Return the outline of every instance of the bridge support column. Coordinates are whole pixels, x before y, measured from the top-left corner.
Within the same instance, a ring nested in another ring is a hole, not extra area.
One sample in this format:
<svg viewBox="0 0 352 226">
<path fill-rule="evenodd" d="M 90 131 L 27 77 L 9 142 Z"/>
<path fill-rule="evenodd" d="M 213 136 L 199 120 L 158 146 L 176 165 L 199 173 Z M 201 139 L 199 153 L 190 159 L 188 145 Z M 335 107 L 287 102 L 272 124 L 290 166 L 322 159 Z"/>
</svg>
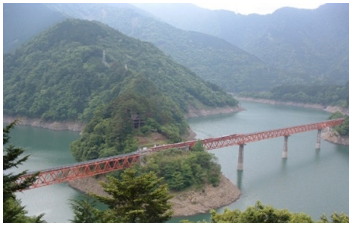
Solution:
<svg viewBox="0 0 352 226">
<path fill-rule="evenodd" d="M 238 161 L 237 170 L 239 171 L 243 171 L 243 156 L 244 144 L 240 144 L 239 149 Z"/>
<path fill-rule="evenodd" d="M 290 136 L 284 136 L 284 145 L 283 149 L 282 158 L 286 159 L 287 158 L 288 144 L 288 137 Z"/>
<path fill-rule="evenodd" d="M 316 145 L 316 149 L 320 149 L 321 137 L 321 131 L 323 130 L 319 129 L 318 130 L 317 138 Z"/>
</svg>

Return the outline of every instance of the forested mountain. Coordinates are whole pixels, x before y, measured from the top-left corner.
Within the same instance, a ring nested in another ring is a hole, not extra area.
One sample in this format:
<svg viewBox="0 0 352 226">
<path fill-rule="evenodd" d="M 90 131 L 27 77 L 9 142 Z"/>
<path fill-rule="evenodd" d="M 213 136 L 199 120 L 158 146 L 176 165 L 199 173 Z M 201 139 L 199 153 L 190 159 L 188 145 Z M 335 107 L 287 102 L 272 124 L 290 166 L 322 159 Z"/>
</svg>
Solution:
<svg viewBox="0 0 352 226">
<path fill-rule="evenodd" d="M 268 92 L 252 93 L 242 93 L 243 96 L 247 96 L 251 97 L 278 100 L 278 101 L 287 102 L 305 103 L 318 104 L 325 106 L 338 106 L 348 108 L 349 104 L 349 83 L 347 82 L 344 86 L 334 85 L 286 85 L 275 87 Z"/>
<path fill-rule="evenodd" d="M 247 90 L 262 90 L 275 85 L 279 82 L 284 80 L 283 75 L 268 67 L 256 57 L 240 49 L 221 39 L 211 36 L 196 32 L 188 32 L 175 28 L 148 15 L 132 8 L 127 8 L 126 5 L 114 4 L 114 7 L 106 4 L 48 4 L 50 8 L 58 11 L 66 15 L 82 19 L 93 19 L 107 24 L 130 36 L 146 41 L 151 42 L 164 52 L 183 65 L 189 68 L 204 79 L 220 86 L 228 91 L 235 92 L 239 92 Z"/>
<path fill-rule="evenodd" d="M 258 15 L 254 14 L 246 16 L 223 10 L 216 10 L 214 11 L 200 8 L 190 4 L 134 4 L 137 6 L 151 13 L 162 20 L 175 26 L 181 29 L 195 31 L 213 35 L 222 38 L 248 52 L 256 56 L 273 67 L 282 70 L 309 75 L 315 78 L 313 82 L 331 83 L 343 85 L 348 80 L 349 62 L 349 4 L 325 4 L 315 10 L 309 10 L 289 8 L 285 8 L 279 9 L 272 14 L 264 15 Z"/>
<path fill-rule="evenodd" d="M 149 13 L 129 4 L 42 4 L 50 11 L 56 11 L 67 17 L 73 17 L 90 20 L 98 20 L 126 34 L 142 40 L 151 42 L 176 61 L 189 68 L 202 78 L 218 85 L 227 91 L 234 93 L 268 91 L 275 87 L 282 85 L 324 85 L 329 84 L 344 85 L 348 78 L 348 25 L 345 4 L 326 4 L 315 10 L 303 10 L 288 8 L 281 9 L 272 14 L 263 16 L 257 15 L 246 16 L 223 10 L 217 11 L 205 10 L 189 4 L 159 4 L 143 5 L 143 9 L 147 9 L 163 19 L 178 26 L 208 33 L 223 38 L 222 39 L 196 32 L 189 32 L 175 28 L 157 19 Z M 258 58 L 234 46 L 234 44 L 255 54 Z M 18 16 L 16 20 L 21 21 L 27 17 Z M 157 10 L 151 10 L 150 5 Z M 161 9 L 164 14 L 159 14 Z M 12 28 L 17 31 L 17 26 Z M 11 38 L 16 41 L 16 36 Z M 43 22 L 47 19 L 43 17 Z M 23 31 L 15 33 L 19 34 Z"/>
<path fill-rule="evenodd" d="M 190 70 L 176 63 L 166 56 L 158 49 L 154 45 L 131 38 L 101 23 L 78 20 L 69 20 L 55 26 L 34 39 L 24 46 L 18 49 L 12 54 L 4 54 L 3 100 L 4 114 L 34 117 L 46 120 L 80 120 L 87 121 L 91 119 L 95 110 L 118 96 L 129 84 L 126 79 L 131 76 L 138 75 L 147 77 L 162 94 L 170 97 L 172 101 L 176 103 L 183 113 L 187 112 L 189 106 L 197 107 L 202 106 L 234 106 L 238 103 L 229 95 L 214 85 L 206 83 Z"/>
<path fill-rule="evenodd" d="M 178 62 L 186 66 L 196 73 L 202 78 L 218 85 L 230 92 L 253 91 L 267 90 L 271 87 L 281 84 L 293 82 L 303 82 L 306 76 L 298 75 L 292 76 L 285 72 L 280 72 L 269 67 L 257 58 L 221 39 L 215 37 L 194 32 L 186 32 L 159 21 L 155 19 L 147 13 L 139 9 L 128 4 L 44 4 L 52 10 L 57 11 L 68 17 L 73 17 L 90 20 L 97 20 L 107 24 L 112 27 L 117 29 L 126 34 L 153 43 L 159 48 Z M 20 15 L 17 20 L 21 21 Z"/>
</svg>

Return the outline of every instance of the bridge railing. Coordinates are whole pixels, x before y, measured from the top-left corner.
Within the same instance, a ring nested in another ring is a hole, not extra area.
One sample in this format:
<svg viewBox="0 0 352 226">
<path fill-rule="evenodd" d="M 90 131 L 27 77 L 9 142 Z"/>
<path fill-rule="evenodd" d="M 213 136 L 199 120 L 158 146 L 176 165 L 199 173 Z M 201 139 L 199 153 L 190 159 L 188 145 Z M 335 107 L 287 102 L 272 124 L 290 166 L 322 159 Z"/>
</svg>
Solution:
<svg viewBox="0 0 352 226">
<path fill-rule="evenodd" d="M 244 144 L 252 142 L 256 142 L 262 140 L 275 138 L 283 136 L 288 136 L 297 133 L 305 132 L 315 130 L 319 130 L 327 127 L 331 127 L 339 125 L 343 123 L 344 119 L 337 119 L 321 122 L 304 125 L 272 130 L 245 134 L 236 134 L 214 138 L 202 139 L 203 146 L 208 150 L 231 146 Z"/>
<path fill-rule="evenodd" d="M 94 160 L 89 161 L 40 171 L 39 175 L 34 183 L 30 188 L 35 188 L 77 179 L 124 169 L 132 166 L 136 162 L 140 160 L 141 152 L 132 153 Z M 272 130 L 245 134 L 236 134 L 214 138 L 208 138 L 201 140 L 204 147 L 208 150 L 237 145 L 241 145 L 247 143 L 284 136 L 288 136 L 292 134 L 310 131 L 313 130 L 320 130 L 327 127 L 332 127 L 343 123 L 344 119 L 336 119 L 317 123 Z M 172 148 L 183 148 L 190 149 L 198 140 L 193 140 L 191 141 L 183 142 L 153 147 L 148 150 L 152 152 L 164 150 Z M 29 173 L 21 177 L 17 183 L 21 183 L 22 181 L 35 173 L 34 171 L 33 173 Z"/>
<path fill-rule="evenodd" d="M 36 181 L 32 185 L 29 189 L 34 188 L 40 187 L 48 185 L 60 183 L 73 180 L 97 175 L 111 172 L 113 171 L 125 169 L 131 167 L 135 162 L 139 161 L 140 157 L 141 156 L 137 153 L 128 154 L 114 157 L 107 158 L 90 161 L 56 168 L 49 169 L 42 171 L 40 171 Z M 36 172 L 32 172 L 25 175 L 19 179 L 18 183 L 20 183 L 27 178 L 33 175 Z"/>
</svg>

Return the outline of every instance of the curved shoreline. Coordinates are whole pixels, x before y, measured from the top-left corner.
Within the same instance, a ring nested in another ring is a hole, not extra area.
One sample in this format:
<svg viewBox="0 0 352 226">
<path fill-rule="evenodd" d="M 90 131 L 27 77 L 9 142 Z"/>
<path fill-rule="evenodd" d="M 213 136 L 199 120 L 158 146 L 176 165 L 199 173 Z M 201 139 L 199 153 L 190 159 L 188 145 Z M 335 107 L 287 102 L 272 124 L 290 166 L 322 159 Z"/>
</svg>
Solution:
<svg viewBox="0 0 352 226">
<path fill-rule="evenodd" d="M 328 128 L 322 131 L 321 137 L 325 140 L 332 143 L 337 144 L 348 146 L 349 146 L 349 136 L 340 136 L 330 128 Z"/>
<path fill-rule="evenodd" d="M 53 130 L 57 130 L 61 131 L 66 130 L 80 132 L 84 129 L 85 125 L 85 123 L 78 122 L 72 121 L 64 121 L 60 122 L 56 121 L 44 121 L 38 118 L 31 118 L 19 116 L 13 116 L 3 115 L 3 123 L 10 123 L 14 121 L 15 120 L 19 120 L 18 125 L 21 125 L 30 126 L 48 129 Z"/>
<path fill-rule="evenodd" d="M 234 97 L 238 100 L 246 101 L 251 102 L 261 103 L 275 105 L 280 105 L 291 106 L 308 108 L 320 110 L 323 110 L 330 113 L 334 113 L 334 112 L 338 111 L 344 114 L 349 114 L 349 109 L 344 108 L 336 106 L 324 106 L 320 104 L 311 104 L 305 103 L 289 102 L 291 101 L 285 102 L 268 99 L 261 99 L 246 97 Z"/>
<path fill-rule="evenodd" d="M 210 184 L 204 185 L 204 187 L 200 189 L 190 189 L 185 191 L 177 192 L 170 192 L 174 197 L 170 199 L 170 203 L 172 203 L 172 208 L 174 212 L 172 217 L 189 216 L 204 213 L 208 213 L 211 209 L 215 209 L 226 206 L 234 202 L 240 198 L 241 192 L 229 179 L 222 175 L 218 186 L 214 187 Z M 104 196 L 108 195 L 103 189 L 99 183 L 99 181 L 106 181 L 106 176 L 100 176 L 99 179 L 93 178 L 84 178 L 68 182 L 69 186 L 77 190 L 86 194 L 90 193 L 94 193 L 99 195 Z"/>
<path fill-rule="evenodd" d="M 3 115 L 3 123 L 10 123 L 17 119 L 19 120 L 19 125 L 23 125 L 37 127 L 54 130 L 66 130 L 79 132 L 83 131 L 86 124 L 82 122 L 72 121 L 66 120 L 68 121 L 44 121 L 39 118 L 31 118 L 23 116 L 15 116 Z M 243 111 L 244 109 L 237 106 L 235 107 L 226 107 L 218 108 L 200 109 L 190 108 L 188 113 L 185 114 L 185 118 L 201 117 L 220 114 L 225 114 Z"/>
</svg>

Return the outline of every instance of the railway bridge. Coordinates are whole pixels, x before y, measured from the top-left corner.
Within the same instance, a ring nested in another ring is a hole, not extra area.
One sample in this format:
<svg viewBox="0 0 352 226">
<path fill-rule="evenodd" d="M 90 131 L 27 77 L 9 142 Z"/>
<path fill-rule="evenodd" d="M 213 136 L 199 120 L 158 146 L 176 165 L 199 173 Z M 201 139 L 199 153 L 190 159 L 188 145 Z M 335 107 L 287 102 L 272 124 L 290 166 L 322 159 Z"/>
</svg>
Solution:
<svg viewBox="0 0 352 226">
<path fill-rule="evenodd" d="M 106 173 L 118 170 L 122 170 L 132 166 L 135 163 L 139 161 L 142 155 L 173 148 L 183 148 L 190 149 L 198 140 L 189 141 L 152 147 L 146 150 L 140 150 L 132 153 L 97 159 L 59 167 L 47 169 L 29 173 L 21 177 L 18 182 L 21 183 L 23 180 L 32 175 L 39 172 L 37 179 L 29 189 L 55 184 Z M 225 147 L 239 145 L 239 151 L 237 169 L 243 171 L 244 145 L 251 142 L 255 142 L 271 138 L 284 137 L 284 144 L 282 158 L 287 158 L 288 148 L 287 148 L 289 136 L 294 134 L 317 130 L 316 148 L 320 150 L 320 144 L 321 130 L 325 128 L 339 125 L 343 123 L 344 119 L 335 119 L 316 123 L 278 129 L 244 134 L 235 134 L 213 138 L 208 138 L 201 140 L 203 145 L 206 150 L 211 150 Z"/>
</svg>

